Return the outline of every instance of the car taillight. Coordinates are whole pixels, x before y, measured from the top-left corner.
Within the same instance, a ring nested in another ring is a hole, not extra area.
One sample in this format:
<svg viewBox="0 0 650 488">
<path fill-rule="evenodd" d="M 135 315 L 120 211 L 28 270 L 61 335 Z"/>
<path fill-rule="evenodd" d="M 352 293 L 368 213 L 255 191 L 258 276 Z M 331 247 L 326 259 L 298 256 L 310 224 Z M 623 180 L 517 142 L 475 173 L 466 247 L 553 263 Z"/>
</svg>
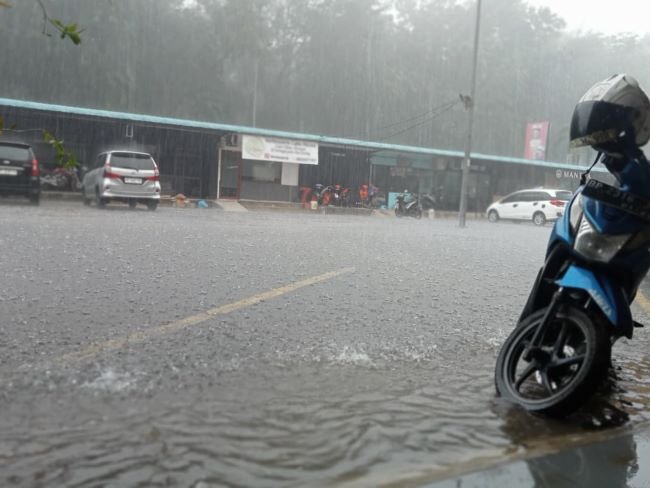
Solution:
<svg viewBox="0 0 650 488">
<path fill-rule="evenodd" d="M 146 180 L 151 181 L 159 181 L 160 177 L 159 169 L 158 168 L 155 162 L 154 163 L 154 175 L 146 178 Z"/>
<path fill-rule="evenodd" d="M 104 168 L 103 178 L 116 179 L 121 179 L 122 175 L 117 174 L 113 172 L 111 166 L 107 163 Z"/>
<path fill-rule="evenodd" d="M 37 159 L 33 158 L 32 160 L 31 169 L 31 176 L 36 177 L 40 176 L 39 175 L 39 167 Z"/>
<path fill-rule="evenodd" d="M 550 199 L 550 204 L 554 206 L 560 207 L 564 207 L 566 203 L 565 201 L 556 199 L 552 199 L 551 201 Z"/>
</svg>

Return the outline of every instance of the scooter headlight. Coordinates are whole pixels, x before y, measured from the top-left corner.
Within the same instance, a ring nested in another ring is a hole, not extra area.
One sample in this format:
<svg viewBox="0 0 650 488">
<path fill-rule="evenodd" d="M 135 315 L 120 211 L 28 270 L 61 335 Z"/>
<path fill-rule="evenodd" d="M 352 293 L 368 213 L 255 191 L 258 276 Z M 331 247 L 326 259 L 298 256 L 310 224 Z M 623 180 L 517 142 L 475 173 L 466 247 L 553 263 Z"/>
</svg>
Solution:
<svg viewBox="0 0 650 488">
<path fill-rule="evenodd" d="M 582 196 L 580 193 L 573 201 L 569 209 L 569 216 L 571 228 L 574 232 L 577 230 L 578 226 L 583 215 L 583 205 Z"/>
<path fill-rule="evenodd" d="M 592 225 L 587 218 L 583 218 L 579 227 L 575 243 L 575 251 L 588 259 L 605 263 L 609 262 L 623 247 L 631 237 L 631 234 L 621 235 L 608 235 L 600 234 Z"/>
</svg>

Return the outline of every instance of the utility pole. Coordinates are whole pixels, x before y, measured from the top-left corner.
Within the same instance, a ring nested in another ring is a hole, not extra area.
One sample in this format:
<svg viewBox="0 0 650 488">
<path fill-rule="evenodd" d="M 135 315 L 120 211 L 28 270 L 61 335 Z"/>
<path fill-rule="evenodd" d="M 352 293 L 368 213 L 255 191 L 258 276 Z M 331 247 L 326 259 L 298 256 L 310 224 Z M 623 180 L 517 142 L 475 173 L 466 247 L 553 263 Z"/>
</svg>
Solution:
<svg viewBox="0 0 650 488">
<path fill-rule="evenodd" d="M 254 83 L 252 109 L 252 126 L 255 127 L 257 126 L 257 115 L 258 93 L 259 71 L 259 53 L 255 60 L 254 69 Z"/>
<path fill-rule="evenodd" d="M 367 83 L 365 91 L 365 125 L 364 136 L 366 140 L 370 140 L 371 117 L 372 103 L 371 99 L 374 92 L 373 87 L 373 83 L 372 58 L 373 54 L 372 50 L 372 46 L 374 34 L 374 26 L 375 20 L 373 16 L 370 22 L 368 36 L 366 55 L 366 81 Z"/>
<path fill-rule="evenodd" d="M 467 189 L 471 162 L 470 153 L 471 155 L 473 125 L 475 101 L 476 83 L 480 29 L 481 5 L 481 0 L 477 0 L 476 13 L 476 19 L 474 37 L 473 63 L 472 67 L 471 84 L 471 90 L 469 98 L 465 97 L 461 97 L 465 103 L 466 108 L 468 111 L 468 121 L 466 141 L 464 157 L 462 164 L 462 175 L 459 216 L 459 227 L 463 228 L 466 224 L 467 200 Z"/>
</svg>

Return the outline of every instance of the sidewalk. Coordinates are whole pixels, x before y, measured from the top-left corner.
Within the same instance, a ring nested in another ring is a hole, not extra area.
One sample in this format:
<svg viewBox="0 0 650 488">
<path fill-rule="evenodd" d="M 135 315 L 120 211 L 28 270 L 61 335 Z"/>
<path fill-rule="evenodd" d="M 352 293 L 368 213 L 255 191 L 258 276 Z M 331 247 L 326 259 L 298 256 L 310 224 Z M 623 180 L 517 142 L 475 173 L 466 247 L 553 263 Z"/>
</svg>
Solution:
<svg viewBox="0 0 650 488">
<path fill-rule="evenodd" d="M 81 193 L 76 192 L 67 192 L 45 191 L 41 191 L 41 200 L 61 201 L 74 202 L 79 202 L 81 205 L 82 199 Z M 175 199 L 167 195 L 161 196 L 159 205 L 170 207 L 175 205 Z M 196 208 L 196 202 L 202 199 L 186 199 L 185 208 Z M 210 208 L 216 208 L 223 209 L 216 201 L 205 199 Z"/>
<path fill-rule="evenodd" d="M 236 212 L 241 213 L 251 211 L 284 212 L 293 212 L 334 215 L 354 215 L 361 216 L 394 217 L 394 211 L 390 209 L 371 209 L 352 207 L 329 207 L 316 210 L 306 209 L 300 203 L 288 202 L 245 200 L 216 200 L 204 199 L 210 208 L 222 210 L 228 212 Z M 81 194 L 74 192 L 61 192 L 45 191 L 40 194 L 43 200 L 81 202 Z M 435 211 L 433 219 L 458 219 L 458 212 L 446 211 Z M 175 199 L 171 196 L 165 195 L 160 198 L 160 206 L 170 207 L 175 205 Z M 467 220 L 479 220 L 484 219 L 485 215 L 480 213 L 468 212 L 466 216 Z M 197 201 L 202 199 L 188 199 L 185 204 L 185 208 L 195 208 Z M 430 218 L 425 213 L 423 220 Z"/>
</svg>

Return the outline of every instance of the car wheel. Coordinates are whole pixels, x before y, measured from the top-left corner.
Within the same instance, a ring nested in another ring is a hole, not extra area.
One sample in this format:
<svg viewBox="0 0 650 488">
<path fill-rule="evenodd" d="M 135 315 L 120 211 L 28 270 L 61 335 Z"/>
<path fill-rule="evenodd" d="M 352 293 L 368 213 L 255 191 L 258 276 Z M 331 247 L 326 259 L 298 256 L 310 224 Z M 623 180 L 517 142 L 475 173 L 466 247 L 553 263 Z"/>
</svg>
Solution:
<svg viewBox="0 0 650 488">
<path fill-rule="evenodd" d="M 154 211 L 157 209 L 158 203 L 157 201 L 151 201 L 147 202 L 147 207 L 150 211 Z"/>
<path fill-rule="evenodd" d="M 499 220 L 499 216 L 497 211 L 495 210 L 491 210 L 488 214 L 488 218 L 489 222 L 494 223 L 498 222 Z"/>
<path fill-rule="evenodd" d="M 95 198 L 96 206 L 99 208 L 105 208 L 107 202 L 106 199 L 105 199 L 100 196 L 99 190 L 97 187 L 95 194 Z"/>
<path fill-rule="evenodd" d="M 536 212 L 533 216 L 532 220 L 534 224 L 538 226 L 542 226 L 546 224 L 546 219 L 545 215 L 541 212 Z"/>
</svg>

